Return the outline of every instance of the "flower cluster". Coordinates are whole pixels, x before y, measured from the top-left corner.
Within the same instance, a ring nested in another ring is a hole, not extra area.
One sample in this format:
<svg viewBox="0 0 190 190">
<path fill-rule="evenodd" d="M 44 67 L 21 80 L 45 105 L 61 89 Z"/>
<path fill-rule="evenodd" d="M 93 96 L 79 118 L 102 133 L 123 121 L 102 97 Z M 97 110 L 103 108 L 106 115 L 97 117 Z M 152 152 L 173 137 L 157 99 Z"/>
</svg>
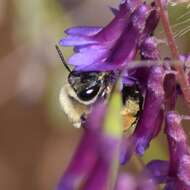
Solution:
<svg viewBox="0 0 190 190">
<path fill-rule="evenodd" d="M 125 135 L 122 131 L 123 122 L 120 114 L 122 107 L 118 89 L 115 85 L 107 102 L 102 101 L 96 102 L 89 115 L 85 124 L 85 130 L 78 147 L 69 166 L 65 172 L 58 186 L 58 190 L 73 190 L 77 189 L 90 190 L 96 189 L 101 190 L 141 190 L 146 189 L 150 190 L 155 189 L 162 183 L 165 190 L 186 190 L 190 189 L 190 155 L 187 137 L 182 125 L 182 121 L 184 117 L 179 115 L 175 110 L 177 97 L 183 95 L 183 87 L 178 82 L 179 74 L 175 65 L 171 65 L 171 59 L 166 59 L 162 60 L 157 46 L 159 41 L 153 35 L 160 18 L 160 10 L 158 6 L 155 2 L 149 4 L 140 0 L 122 0 L 118 9 L 111 8 L 114 15 L 113 19 L 106 27 L 91 27 L 93 26 L 74 27 L 66 30 L 67 37 L 60 40 L 60 46 L 74 46 L 74 54 L 70 57 L 69 62 L 77 72 L 110 72 L 118 76 L 119 71 L 121 78 L 121 89 L 124 86 L 137 84 L 144 98 L 144 103 L 134 130 L 131 134 Z M 125 164 L 131 159 L 132 155 L 143 156 L 151 141 L 161 132 L 162 126 L 168 142 L 169 156 L 169 160 L 153 160 L 145 165 L 141 172 L 136 176 L 132 176 L 129 172 L 123 173 L 119 173 L 119 164 Z M 183 63 L 189 61 L 189 56 L 180 56 L 181 66 L 184 72 L 186 82 L 190 84 L 190 74 L 188 65 Z M 134 61 L 137 55 L 140 55 L 141 61 L 147 63 L 135 65 Z M 156 60 L 163 64 L 154 64 Z"/>
<path fill-rule="evenodd" d="M 150 58 L 158 58 L 159 54 L 156 49 L 154 40 L 151 37 L 154 30 L 157 25 L 159 19 L 159 15 L 154 3 L 153 5 L 148 5 L 137 0 L 132 1 L 124 1 L 120 3 L 119 10 L 112 9 L 115 16 L 113 20 L 104 28 L 98 27 L 74 27 L 69 29 L 65 31 L 68 36 L 60 41 L 60 45 L 65 46 L 74 46 L 74 55 L 70 57 L 69 62 L 70 64 L 75 66 L 75 70 L 86 71 L 98 70 L 102 71 L 109 70 L 120 69 L 128 63 L 135 58 L 138 50 L 141 50 L 142 56 Z M 146 54 L 150 49 L 151 53 Z"/>
</svg>

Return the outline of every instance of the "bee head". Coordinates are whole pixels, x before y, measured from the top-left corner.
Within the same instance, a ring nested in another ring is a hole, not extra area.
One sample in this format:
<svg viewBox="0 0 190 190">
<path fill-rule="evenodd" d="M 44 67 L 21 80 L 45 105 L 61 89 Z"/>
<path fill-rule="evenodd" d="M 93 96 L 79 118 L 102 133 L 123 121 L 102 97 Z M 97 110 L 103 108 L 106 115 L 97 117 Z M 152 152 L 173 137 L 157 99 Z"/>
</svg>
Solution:
<svg viewBox="0 0 190 190">
<path fill-rule="evenodd" d="M 74 91 L 76 95 L 76 97 L 81 103 L 88 104 L 94 103 L 98 97 L 102 96 L 105 93 L 103 93 L 106 88 L 106 78 L 105 73 L 95 72 L 80 72 L 74 71 L 70 73 L 68 77 L 68 82 Z"/>
</svg>

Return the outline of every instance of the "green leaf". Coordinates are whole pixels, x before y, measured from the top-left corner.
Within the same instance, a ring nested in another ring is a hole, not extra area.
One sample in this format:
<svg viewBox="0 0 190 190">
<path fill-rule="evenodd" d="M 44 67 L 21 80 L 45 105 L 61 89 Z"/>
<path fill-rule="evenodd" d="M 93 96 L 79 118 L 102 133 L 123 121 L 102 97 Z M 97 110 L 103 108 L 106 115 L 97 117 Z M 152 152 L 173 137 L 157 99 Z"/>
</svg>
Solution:
<svg viewBox="0 0 190 190">
<path fill-rule="evenodd" d="M 121 113 L 122 104 L 121 95 L 119 89 L 119 80 L 113 89 L 112 93 L 108 102 L 106 115 L 105 118 L 103 126 L 103 131 L 104 129 L 105 134 L 110 135 L 108 136 L 119 137 L 119 139 L 122 135 L 123 129 L 123 125 Z"/>
</svg>

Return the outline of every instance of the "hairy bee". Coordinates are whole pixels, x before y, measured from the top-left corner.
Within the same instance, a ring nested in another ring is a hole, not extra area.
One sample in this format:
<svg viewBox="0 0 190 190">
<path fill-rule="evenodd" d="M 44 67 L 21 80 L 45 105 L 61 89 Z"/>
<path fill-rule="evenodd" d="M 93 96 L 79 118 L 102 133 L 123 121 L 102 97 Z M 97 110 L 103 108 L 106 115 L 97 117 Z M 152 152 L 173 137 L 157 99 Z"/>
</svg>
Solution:
<svg viewBox="0 0 190 190">
<path fill-rule="evenodd" d="M 59 55 L 66 69 L 68 70 L 69 74 L 67 79 L 68 83 L 64 85 L 61 89 L 59 97 L 60 103 L 64 111 L 70 120 L 73 124 L 73 126 L 79 128 L 85 120 L 87 115 L 90 111 L 91 107 L 97 100 L 102 99 L 106 100 L 107 96 L 109 96 L 113 84 L 114 72 L 99 72 L 95 71 L 87 72 L 80 72 L 70 69 L 65 61 L 60 49 L 56 46 Z M 137 85 L 131 86 L 124 86 L 122 90 L 123 108 L 122 113 L 125 123 L 125 129 L 127 129 L 135 124 L 138 118 L 138 116 L 142 108 L 143 98 Z"/>
</svg>

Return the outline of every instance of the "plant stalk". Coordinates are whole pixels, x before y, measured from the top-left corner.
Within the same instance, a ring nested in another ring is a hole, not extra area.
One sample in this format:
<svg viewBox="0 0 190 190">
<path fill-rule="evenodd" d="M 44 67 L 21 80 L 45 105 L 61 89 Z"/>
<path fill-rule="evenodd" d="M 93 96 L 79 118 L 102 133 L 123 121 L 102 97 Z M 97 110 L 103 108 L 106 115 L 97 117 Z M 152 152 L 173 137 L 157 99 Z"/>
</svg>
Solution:
<svg viewBox="0 0 190 190">
<path fill-rule="evenodd" d="M 179 60 L 179 53 L 174 37 L 172 30 L 170 26 L 170 24 L 168 14 L 166 7 L 163 6 L 162 0 L 155 0 L 158 7 L 159 7 L 160 11 L 160 15 L 162 24 L 167 38 L 169 48 L 170 48 L 172 55 L 174 61 L 175 59 L 175 63 L 174 65 L 175 69 L 177 72 L 177 79 L 179 83 L 185 99 L 187 101 L 189 108 L 190 106 L 190 86 L 188 80 L 186 76 L 183 68 L 182 65 Z"/>
</svg>

